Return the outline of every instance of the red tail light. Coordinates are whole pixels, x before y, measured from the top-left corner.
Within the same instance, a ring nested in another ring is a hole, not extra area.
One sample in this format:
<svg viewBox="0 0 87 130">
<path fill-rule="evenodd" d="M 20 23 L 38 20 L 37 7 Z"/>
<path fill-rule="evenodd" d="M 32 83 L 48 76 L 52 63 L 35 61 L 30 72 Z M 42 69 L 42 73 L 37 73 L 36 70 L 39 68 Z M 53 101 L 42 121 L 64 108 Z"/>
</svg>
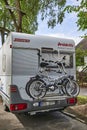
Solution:
<svg viewBox="0 0 87 130">
<path fill-rule="evenodd" d="M 27 108 L 27 104 L 25 103 L 22 103 L 18 104 L 10 104 L 10 110 L 13 111 L 23 110 Z"/>
<path fill-rule="evenodd" d="M 68 98 L 67 101 L 68 104 L 73 104 L 77 103 L 77 98 L 76 97 L 74 98 Z"/>
<path fill-rule="evenodd" d="M 17 87 L 12 85 L 10 87 L 10 91 L 12 92 L 16 92 L 17 91 Z"/>
</svg>

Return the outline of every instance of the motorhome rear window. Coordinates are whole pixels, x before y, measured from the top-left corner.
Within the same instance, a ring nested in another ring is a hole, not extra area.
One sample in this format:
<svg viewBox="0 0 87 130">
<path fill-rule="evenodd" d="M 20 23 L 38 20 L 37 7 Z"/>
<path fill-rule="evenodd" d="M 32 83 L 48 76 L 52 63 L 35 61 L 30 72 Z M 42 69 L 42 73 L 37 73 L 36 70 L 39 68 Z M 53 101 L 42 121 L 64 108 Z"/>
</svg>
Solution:
<svg viewBox="0 0 87 130">
<path fill-rule="evenodd" d="M 62 52 L 58 52 L 57 50 L 48 49 L 52 51 L 45 51 L 47 50 L 43 51 L 42 50 L 42 55 L 41 59 L 44 59 L 44 61 L 54 61 L 54 62 L 58 60 L 60 60 L 65 56 L 66 57 L 65 62 L 65 67 L 68 68 L 73 68 L 73 53 Z M 50 52 L 50 53 L 49 54 L 49 52 Z"/>
<path fill-rule="evenodd" d="M 42 47 L 41 50 L 42 53 L 52 53 L 53 52 L 53 48 L 50 48 Z"/>
<path fill-rule="evenodd" d="M 66 56 L 65 61 L 65 67 L 68 68 L 73 68 L 73 53 L 67 53 L 61 52 L 60 55 L 60 57 Z"/>
</svg>

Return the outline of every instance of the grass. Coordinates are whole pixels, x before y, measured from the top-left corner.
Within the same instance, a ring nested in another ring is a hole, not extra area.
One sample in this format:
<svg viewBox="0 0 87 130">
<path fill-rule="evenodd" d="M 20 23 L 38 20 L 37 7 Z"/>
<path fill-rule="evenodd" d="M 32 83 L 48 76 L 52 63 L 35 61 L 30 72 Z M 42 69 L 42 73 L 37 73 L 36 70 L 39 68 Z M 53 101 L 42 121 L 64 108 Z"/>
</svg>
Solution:
<svg viewBox="0 0 87 130">
<path fill-rule="evenodd" d="M 77 98 L 78 102 L 78 106 L 79 105 L 87 104 L 87 96 L 78 96 Z"/>
</svg>

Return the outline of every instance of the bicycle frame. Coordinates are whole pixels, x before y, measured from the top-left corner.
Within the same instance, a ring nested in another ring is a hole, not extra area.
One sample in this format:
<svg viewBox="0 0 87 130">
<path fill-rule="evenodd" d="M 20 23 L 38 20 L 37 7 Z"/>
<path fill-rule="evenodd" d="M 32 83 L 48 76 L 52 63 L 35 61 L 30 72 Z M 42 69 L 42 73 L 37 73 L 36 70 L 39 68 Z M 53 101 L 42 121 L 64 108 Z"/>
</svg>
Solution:
<svg viewBox="0 0 87 130">
<path fill-rule="evenodd" d="M 64 63 L 61 60 L 60 62 L 57 61 L 57 62 L 54 63 L 57 64 L 57 66 L 59 68 L 59 71 L 58 72 L 56 71 L 56 73 L 60 73 L 61 72 L 61 74 L 63 74 L 64 75 L 58 76 L 58 78 L 57 79 L 52 78 L 51 76 L 48 76 L 47 65 L 45 67 L 43 67 L 43 70 L 40 70 L 38 74 L 41 79 L 43 79 L 45 81 L 47 85 L 46 85 L 46 88 L 48 91 L 50 88 L 52 91 L 54 90 L 63 84 L 62 83 L 64 79 L 70 80 L 69 75 L 68 76 L 64 66 Z M 50 61 L 50 62 L 54 62 L 54 61 Z M 50 70 L 50 71 L 54 71 L 54 70 Z M 54 88 L 52 86 L 54 86 Z M 44 63 L 46 63 L 44 62 Z M 48 69 L 49 70 L 49 68 Z M 47 62 L 47 61 L 46 61 Z M 63 73 L 64 73 L 64 74 Z"/>
</svg>

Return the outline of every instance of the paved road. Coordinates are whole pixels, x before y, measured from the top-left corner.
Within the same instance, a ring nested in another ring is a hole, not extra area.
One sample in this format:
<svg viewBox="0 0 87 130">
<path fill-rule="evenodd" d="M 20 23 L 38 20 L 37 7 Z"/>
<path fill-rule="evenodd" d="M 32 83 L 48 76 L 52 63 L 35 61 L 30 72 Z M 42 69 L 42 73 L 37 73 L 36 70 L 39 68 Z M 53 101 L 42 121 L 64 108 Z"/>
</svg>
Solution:
<svg viewBox="0 0 87 130">
<path fill-rule="evenodd" d="M 83 124 L 82 123 L 63 114 L 62 114 L 59 112 L 44 113 L 32 116 L 26 115 L 19 115 L 15 116 L 15 115 L 10 113 L 4 112 L 2 108 L 2 104 L 0 104 L 0 130 L 78 130 L 76 129 L 81 130 L 87 130 L 87 125 Z"/>
<path fill-rule="evenodd" d="M 87 88 L 80 88 L 80 94 L 78 95 L 82 95 L 87 96 Z"/>
</svg>

